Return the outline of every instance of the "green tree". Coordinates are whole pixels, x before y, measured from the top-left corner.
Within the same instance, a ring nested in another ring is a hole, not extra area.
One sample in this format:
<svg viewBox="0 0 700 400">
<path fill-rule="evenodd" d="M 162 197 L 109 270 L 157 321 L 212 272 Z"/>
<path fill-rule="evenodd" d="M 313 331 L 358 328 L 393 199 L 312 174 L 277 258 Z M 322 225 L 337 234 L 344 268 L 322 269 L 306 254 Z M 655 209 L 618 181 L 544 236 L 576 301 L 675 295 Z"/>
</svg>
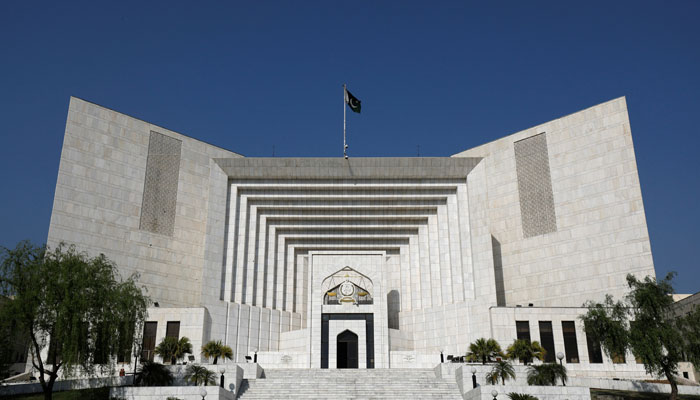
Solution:
<svg viewBox="0 0 700 400">
<path fill-rule="evenodd" d="M 134 332 L 141 332 L 149 301 L 137 284 L 138 275 L 133 275 L 124 281 L 120 278 L 115 265 L 103 255 L 92 258 L 63 243 L 51 250 L 22 241 L 14 249 L 0 248 L 0 295 L 11 298 L 0 310 L 0 320 L 11 321 L 14 327 L 29 340 L 31 362 L 38 372 L 45 399 L 51 399 L 53 386 L 61 370 L 69 377 L 76 369 L 85 374 L 94 375 L 96 368 L 95 357 L 130 353 L 136 340 Z M 114 367 L 112 363 L 98 365 L 101 371 Z M 41 354 L 47 346 L 49 351 Z"/>
<path fill-rule="evenodd" d="M 184 376 L 187 381 L 192 383 L 196 386 L 201 385 L 216 385 L 216 374 L 205 367 L 196 364 L 192 364 L 187 367 L 185 376 Z"/>
<path fill-rule="evenodd" d="M 203 347 L 202 345 L 201 354 L 208 359 L 213 357 L 213 364 L 217 364 L 217 361 L 219 357 L 226 359 L 233 360 L 233 352 L 231 347 L 222 344 L 220 340 L 216 341 L 208 341 Z"/>
<path fill-rule="evenodd" d="M 174 379 L 170 370 L 162 364 L 149 361 L 145 361 L 138 369 L 136 373 L 135 382 L 136 385 L 145 386 L 168 386 L 172 385 Z"/>
<path fill-rule="evenodd" d="M 481 361 L 483 365 L 490 361 L 494 358 L 502 355 L 502 351 L 497 341 L 492 339 L 479 338 L 469 346 L 469 351 L 466 355 L 469 361 Z"/>
<path fill-rule="evenodd" d="M 507 358 L 514 360 L 519 360 L 527 365 L 533 361 L 533 359 L 543 360 L 546 353 L 545 349 L 537 341 L 529 342 L 525 340 L 515 340 L 507 349 Z"/>
<path fill-rule="evenodd" d="M 523 394 L 512 392 L 508 394 L 509 399 L 512 400 L 540 400 L 536 397 L 528 394 Z"/>
<path fill-rule="evenodd" d="M 555 386 L 558 381 L 566 382 L 568 380 L 566 367 L 561 364 L 551 363 L 545 363 L 538 365 L 533 365 L 528 367 L 527 382 L 529 385 L 544 386 Z"/>
<path fill-rule="evenodd" d="M 187 354 L 192 354 L 192 346 L 188 338 L 184 336 L 178 340 L 176 337 L 165 337 L 154 350 L 155 354 L 161 356 L 164 362 L 169 361 L 173 365 Z"/>
<path fill-rule="evenodd" d="M 490 372 L 486 375 L 486 379 L 489 383 L 493 384 L 497 384 L 500 379 L 505 386 L 505 381 L 511 379 L 515 379 L 516 375 L 513 367 L 511 363 L 507 361 L 503 360 L 499 360 L 493 367 Z"/>
<path fill-rule="evenodd" d="M 674 292 L 671 282 L 676 273 L 669 273 L 663 280 L 658 282 L 653 278 L 649 277 L 639 280 L 631 274 L 626 277 L 630 292 L 621 300 L 615 301 L 608 295 L 602 303 L 589 301 L 583 305 L 588 308 L 587 313 L 580 317 L 585 326 L 585 330 L 599 340 L 606 354 L 611 357 L 615 354 L 624 354 L 628 350 L 644 364 L 647 373 L 665 377 L 671 385 L 670 399 L 675 400 L 678 396 L 678 388 L 675 376 L 678 372 L 678 363 L 685 360 L 690 361 L 697 369 L 700 365 L 700 308 L 696 308 L 692 313 L 682 316 L 674 314 L 672 296 Z"/>
</svg>

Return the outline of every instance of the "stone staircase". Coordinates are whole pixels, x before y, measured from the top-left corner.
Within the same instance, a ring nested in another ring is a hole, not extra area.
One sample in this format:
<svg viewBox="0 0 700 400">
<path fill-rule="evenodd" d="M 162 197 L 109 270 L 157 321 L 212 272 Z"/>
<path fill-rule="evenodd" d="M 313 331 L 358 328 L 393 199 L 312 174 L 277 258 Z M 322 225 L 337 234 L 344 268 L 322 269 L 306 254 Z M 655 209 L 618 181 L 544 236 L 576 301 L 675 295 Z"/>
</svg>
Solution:
<svg viewBox="0 0 700 400">
<path fill-rule="evenodd" d="M 272 369 L 265 369 L 264 378 L 253 380 L 243 380 L 238 399 L 332 399 L 336 400 L 357 399 L 447 399 L 462 400 L 456 382 L 437 378 L 433 370 L 428 369 Z"/>
</svg>

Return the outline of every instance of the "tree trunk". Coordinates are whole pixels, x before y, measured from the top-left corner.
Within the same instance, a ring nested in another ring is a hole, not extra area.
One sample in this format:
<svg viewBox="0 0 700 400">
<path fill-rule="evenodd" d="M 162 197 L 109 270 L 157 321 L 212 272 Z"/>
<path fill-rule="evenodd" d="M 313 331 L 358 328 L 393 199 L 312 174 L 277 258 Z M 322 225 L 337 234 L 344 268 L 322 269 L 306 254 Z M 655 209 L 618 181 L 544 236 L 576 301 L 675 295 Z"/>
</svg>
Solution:
<svg viewBox="0 0 700 400">
<path fill-rule="evenodd" d="M 664 373 L 671 386 L 671 393 L 669 399 L 672 400 L 677 400 L 678 396 L 678 387 L 677 383 L 675 379 L 670 371 L 664 370 Z"/>
<path fill-rule="evenodd" d="M 218 356 L 215 356 L 213 362 L 214 365 L 218 364 L 217 363 Z"/>
<path fill-rule="evenodd" d="M 53 388 L 57 375 L 51 375 L 51 376 L 48 382 L 44 388 L 44 400 L 52 400 L 52 394 Z"/>
</svg>

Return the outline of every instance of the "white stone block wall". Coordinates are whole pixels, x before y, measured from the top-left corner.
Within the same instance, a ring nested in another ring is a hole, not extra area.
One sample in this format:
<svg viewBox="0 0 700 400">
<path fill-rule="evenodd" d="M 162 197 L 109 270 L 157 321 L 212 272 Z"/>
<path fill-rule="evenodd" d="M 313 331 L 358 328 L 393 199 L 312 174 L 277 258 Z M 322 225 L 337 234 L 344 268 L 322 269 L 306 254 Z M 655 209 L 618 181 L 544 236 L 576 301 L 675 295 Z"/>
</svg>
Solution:
<svg viewBox="0 0 700 400">
<path fill-rule="evenodd" d="M 562 321 L 573 321 L 575 325 L 577 348 L 580 363 L 565 363 L 570 377 L 588 377 L 634 379 L 650 379 L 654 378 L 647 375 L 642 364 L 637 363 L 633 355 L 629 352 L 625 358 L 626 363 L 616 364 L 602 351 L 603 363 L 589 363 L 588 347 L 583 324 L 578 318 L 588 310 L 580 308 L 519 307 L 499 307 L 490 309 L 492 320 L 492 333 L 490 337 L 496 339 L 504 350 L 516 339 L 516 321 L 529 321 L 531 341 L 541 341 L 539 330 L 539 321 L 551 321 L 553 329 L 555 352 L 565 352 L 564 341 L 562 327 Z"/>
<path fill-rule="evenodd" d="M 625 98 L 619 98 L 534 127 L 460 153 L 454 157 L 484 157 L 487 174 L 489 224 L 491 233 L 501 246 L 506 304 L 511 305 L 533 303 L 537 306 L 579 306 L 588 299 L 602 300 L 605 294 L 612 294 L 619 298 L 627 292 L 626 275 L 632 273 L 638 276 L 655 275 Z M 556 232 L 525 238 L 522 229 L 514 142 L 543 133 L 546 137 L 556 219 Z"/>
<path fill-rule="evenodd" d="M 124 278 L 134 272 L 141 273 L 140 283 L 148 287 L 151 298 L 164 306 L 200 306 L 209 208 L 208 196 L 210 189 L 210 159 L 218 157 L 241 157 L 237 154 L 224 150 L 169 130 L 71 96 L 47 243 L 52 247 L 63 241 L 93 256 L 103 253 L 117 265 Z M 139 229 L 149 138 L 152 131 L 180 140 L 182 145 L 173 236 L 158 234 Z"/>
<path fill-rule="evenodd" d="M 117 397 L 124 398 L 128 400 L 162 400 L 168 397 L 175 397 L 184 400 L 203 400 L 200 391 L 203 387 L 206 392 L 205 400 L 234 400 L 236 397 L 234 393 L 216 386 L 176 386 L 174 387 L 120 387 L 110 389 L 110 397 Z"/>
<path fill-rule="evenodd" d="M 310 362 L 309 353 L 306 346 L 302 351 L 290 351 L 268 352 L 262 352 L 258 353 L 258 363 L 265 369 L 276 369 L 283 368 L 281 369 L 295 368 L 293 369 L 309 368 Z"/>
<path fill-rule="evenodd" d="M 203 345 L 203 330 L 205 326 L 207 310 L 203 307 L 191 308 L 151 307 L 148 310 L 148 314 L 146 321 L 157 323 L 156 340 L 156 346 L 165 338 L 167 322 L 180 322 L 179 334 L 179 338 L 187 337 L 192 345 L 193 353 L 191 355 L 195 357 L 195 362 L 202 362 L 201 349 Z M 163 363 L 164 361 L 159 356 L 155 356 L 154 360 Z M 188 355 L 182 361 L 190 362 Z M 166 359 L 165 364 L 171 361 Z"/>
<path fill-rule="evenodd" d="M 496 400 L 501 399 L 508 399 L 508 393 L 515 393 L 528 394 L 534 396 L 540 400 L 591 400 L 590 391 L 587 387 L 555 386 L 514 386 L 510 385 L 504 386 L 494 385 L 496 386 L 487 385 L 489 386 L 480 386 L 476 389 L 467 392 L 462 396 L 466 400 L 495 400 L 491 392 L 495 390 L 497 393 Z"/>
</svg>

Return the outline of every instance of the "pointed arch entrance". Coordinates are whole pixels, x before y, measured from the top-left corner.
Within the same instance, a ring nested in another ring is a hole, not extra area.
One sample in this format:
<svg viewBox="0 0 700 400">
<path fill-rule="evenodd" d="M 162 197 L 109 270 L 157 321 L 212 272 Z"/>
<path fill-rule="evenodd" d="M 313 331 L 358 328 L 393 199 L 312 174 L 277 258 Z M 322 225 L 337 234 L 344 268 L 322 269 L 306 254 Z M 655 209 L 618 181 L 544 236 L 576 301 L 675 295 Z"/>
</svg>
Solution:
<svg viewBox="0 0 700 400">
<path fill-rule="evenodd" d="M 358 368 L 358 335 L 349 330 L 345 330 L 337 336 L 337 369 L 346 368 Z"/>
</svg>

